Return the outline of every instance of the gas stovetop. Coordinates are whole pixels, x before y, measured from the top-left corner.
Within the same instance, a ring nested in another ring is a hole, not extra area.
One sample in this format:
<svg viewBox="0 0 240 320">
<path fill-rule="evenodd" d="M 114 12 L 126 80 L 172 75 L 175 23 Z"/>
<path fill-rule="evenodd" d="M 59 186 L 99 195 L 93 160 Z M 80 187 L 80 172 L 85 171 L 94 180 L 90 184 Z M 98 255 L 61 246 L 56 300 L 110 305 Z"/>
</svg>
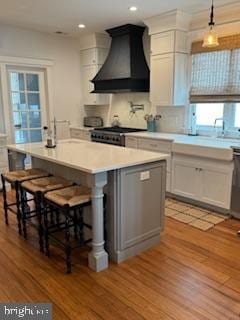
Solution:
<svg viewBox="0 0 240 320">
<path fill-rule="evenodd" d="M 119 133 L 129 133 L 133 132 L 146 131 L 143 129 L 134 128 L 120 127 L 105 127 L 101 128 L 96 128 L 93 130 L 100 131 L 108 132 Z"/>
<path fill-rule="evenodd" d="M 92 141 L 96 142 L 100 142 L 110 144 L 125 146 L 125 138 L 124 134 L 127 133 L 145 131 L 147 130 L 136 128 L 116 127 L 105 127 L 103 128 L 95 128 L 91 133 L 91 137 Z"/>
</svg>

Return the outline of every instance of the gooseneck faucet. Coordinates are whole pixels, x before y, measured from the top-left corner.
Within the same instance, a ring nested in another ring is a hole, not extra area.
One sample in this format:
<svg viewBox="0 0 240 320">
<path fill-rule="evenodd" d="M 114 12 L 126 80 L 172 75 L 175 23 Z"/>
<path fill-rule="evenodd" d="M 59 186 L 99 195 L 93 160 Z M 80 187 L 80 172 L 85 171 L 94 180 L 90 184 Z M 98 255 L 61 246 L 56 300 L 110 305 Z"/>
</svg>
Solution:
<svg viewBox="0 0 240 320">
<path fill-rule="evenodd" d="M 68 123 L 68 125 L 72 124 L 70 122 L 70 120 L 57 120 L 55 116 L 53 120 L 54 121 L 50 121 L 53 122 L 53 135 L 55 143 L 56 145 L 57 143 L 57 123 Z"/>
<path fill-rule="evenodd" d="M 222 121 L 222 130 L 221 135 L 224 136 L 225 134 L 225 122 L 223 118 L 216 118 L 214 122 L 214 129 L 216 129 L 217 120 L 218 121 Z"/>
</svg>

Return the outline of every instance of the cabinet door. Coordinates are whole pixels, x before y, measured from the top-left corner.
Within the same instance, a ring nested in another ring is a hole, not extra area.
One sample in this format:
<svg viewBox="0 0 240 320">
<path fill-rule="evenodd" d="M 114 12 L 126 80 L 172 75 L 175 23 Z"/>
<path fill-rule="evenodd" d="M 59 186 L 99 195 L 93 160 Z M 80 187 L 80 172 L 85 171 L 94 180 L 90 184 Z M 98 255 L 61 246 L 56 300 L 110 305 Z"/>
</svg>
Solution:
<svg viewBox="0 0 240 320">
<path fill-rule="evenodd" d="M 90 92 L 94 90 L 94 86 L 92 82 L 91 81 L 95 76 L 98 70 L 96 65 L 92 65 L 90 66 L 84 66 L 82 71 L 83 79 L 83 101 L 85 105 L 96 105 L 97 103 L 97 95 Z"/>
<path fill-rule="evenodd" d="M 76 129 L 70 129 L 70 137 L 74 139 L 83 139 L 83 134 L 82 130 Z"/>
<path fill-rule="evenodd" d="M 155 55 L 167 53 L 174 52 L 174 51 L 175 31 L 167 31 L 169 32 L 164 32 L 152 35 L 151 38 L 151 55 Z"/>
<path fill-rule="evenodd" d="M 87 66 L 95 64 L 97 64 L 97 53 L 96 48 L 89 48 L 91 49 L 86 49 L 81 51 L 81 63 L 83 66 Z"/>
<path fill-rule="evenodd" d="M 231 190 L 232 178 L 232 170 L 210 167 L 200 168 L 201 178 L 201 191 L 200 200 L 203 202 L 214 205 L 218 207 L 229 209 L 230 207 Z"/>
<path fill-rule="evenodd" d="M 168 106 L 173 104 L 173 90 L 174 82 L 173 84 L 174 70 L 174 54 L 164 54 L 151 57 L 151 62 L 150 85 L 150 99 L 152 103 L 157 105 Z"/>
<path fill-rule="evenodd" d="M 134 137 L 125 137 L 125 146 L 131 148 L 136 148 L 137 150 L 138 146 L 138 139 Z"/>
<path fill-rule="evenodd" d="M 172 193 L 185 197 L 199 200 L 198 192 L 199 193 L 198 187 L 199 181 L 199 170 L 192 164 L 187 162 L 181 161 L 173 161 L 172 183 Z"/>
<path fill-rule="evenodd" d="M 98 94 L 90 93 L 94 90 L 94 86 L 91 81 L 95 76 L 101 67 L 101 65 L 93 65 L 89 66 L 85 66 L 82 68 L 82 72 L 83 92 L 83 101 L 84 105 L 101 105 L 108 104 L 109 102 L 109 95 L 107 94 Z"/>
</svg>

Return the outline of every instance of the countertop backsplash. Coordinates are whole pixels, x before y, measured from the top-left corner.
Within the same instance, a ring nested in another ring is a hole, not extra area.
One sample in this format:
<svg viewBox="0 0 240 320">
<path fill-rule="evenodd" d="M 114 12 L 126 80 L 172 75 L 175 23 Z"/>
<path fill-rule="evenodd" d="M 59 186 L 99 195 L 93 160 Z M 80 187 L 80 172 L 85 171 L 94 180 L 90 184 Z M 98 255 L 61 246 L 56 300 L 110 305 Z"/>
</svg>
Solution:
<svg viewBox="0 0 240 320">
<path fill-rule="evenodd" d="M 141 128 L 146 129 L 146 122 L 144 119 L 144 114 L 157 114 L 161 115 L 161 119 L 157 123 L 157 132 L 184 133 L 185 123 L 185 107 L 159 107 L 151 108 L 151 104 L 149 101 L 149 93 L 128 93 L 126 94 L 116 94 L 112 95 L 111 104 L 104 106 L 85 106 L 85 112 L 87 116 L 101 116 L 104 122 L 104 126 L 110 126 L 114 115 L 118 115 L 122 126 L 131 127 Z M 134 114 L 130 114 L 130 100 L 135 104 L 144 105 L 144 110 L 139 110 Z"/>
</svg>

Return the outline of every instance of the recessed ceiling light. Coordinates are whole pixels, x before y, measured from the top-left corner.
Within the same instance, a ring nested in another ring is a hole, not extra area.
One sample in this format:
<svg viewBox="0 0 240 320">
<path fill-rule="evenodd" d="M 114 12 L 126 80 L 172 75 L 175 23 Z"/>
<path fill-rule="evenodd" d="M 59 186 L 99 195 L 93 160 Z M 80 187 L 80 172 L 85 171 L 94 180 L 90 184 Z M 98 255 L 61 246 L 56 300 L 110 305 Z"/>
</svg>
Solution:
<svg viewBox="0 0 240 320">
<path fill-rule="evenodd" d="M 79 23 L 78 28 L 82 29 L 86 27 L 84 24 L 80 24 Z"/>
<path fill-rule="evenodd" d="M 131 12 L 136 11 L 137 11 L 137 7 L 135 6 L 130 6 L 129 9 L 129 11 L 133 11 Z"/>
</svg>

